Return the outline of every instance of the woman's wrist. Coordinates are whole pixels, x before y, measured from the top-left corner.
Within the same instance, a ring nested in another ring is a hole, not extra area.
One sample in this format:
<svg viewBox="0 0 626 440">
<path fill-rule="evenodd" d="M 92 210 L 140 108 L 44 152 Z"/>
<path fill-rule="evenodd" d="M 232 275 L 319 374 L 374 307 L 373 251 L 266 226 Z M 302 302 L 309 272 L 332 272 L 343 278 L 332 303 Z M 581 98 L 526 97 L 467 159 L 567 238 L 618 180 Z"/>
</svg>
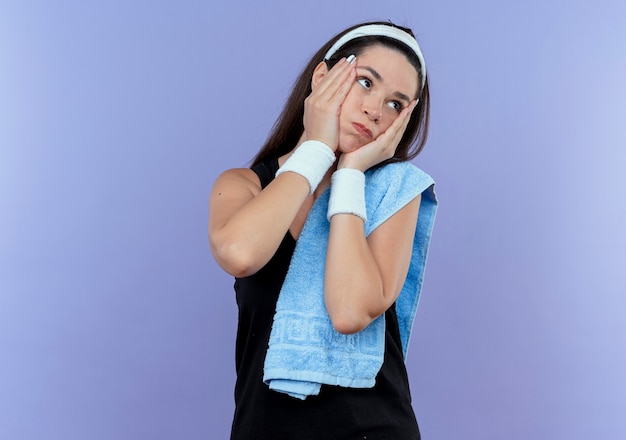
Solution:
<svg viewBox="0 0 626 440">
<path fill-rule="evenodd" d="M 298 147 L 278 170 L 276 176 L 288 171 L 296 173 L 302 176 L 308 181 L 311 195 L 317 187 L 328 170 L 334 162 L 336 158 L 334 152 L 328 145 L 321 141 L 315 140 L 306 140 Z"/>
<path fill-rule="evenodd" d="M 354 158 L 350 157 L 350 154 L 341 154 L 337 163 L 337 170 L 344 169 L 352 169 L 364 172 L 369 168 L 360 163 Z"/>
<path fill-rule="evenodd" d="M 326 218 L 330 221 L 333 216 L 337 214 L 350 214 L 360 217 L 364 222 L 367 220 L 365 198 L 365 176 L 363 172 L 357 169 L 351 168 L 341 168 L 334 172 L 331 178 L 331 186 L 329 204 Z"/>
</svg>

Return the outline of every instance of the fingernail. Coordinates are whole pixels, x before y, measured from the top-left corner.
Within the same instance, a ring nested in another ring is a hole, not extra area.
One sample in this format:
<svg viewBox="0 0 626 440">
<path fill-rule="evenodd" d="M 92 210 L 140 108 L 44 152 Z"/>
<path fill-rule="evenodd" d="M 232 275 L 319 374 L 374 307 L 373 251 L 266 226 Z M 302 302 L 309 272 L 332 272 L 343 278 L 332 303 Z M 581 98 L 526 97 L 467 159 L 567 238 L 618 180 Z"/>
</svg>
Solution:
<svg viewBox="0 0 626 440">
<path fill-rule="evenodd" d="M 356 56 L 352 54 L 353 55 L 348 56 L 346 60 L 349 64 L 353 64 L 356 58 Z"/>
</svg>

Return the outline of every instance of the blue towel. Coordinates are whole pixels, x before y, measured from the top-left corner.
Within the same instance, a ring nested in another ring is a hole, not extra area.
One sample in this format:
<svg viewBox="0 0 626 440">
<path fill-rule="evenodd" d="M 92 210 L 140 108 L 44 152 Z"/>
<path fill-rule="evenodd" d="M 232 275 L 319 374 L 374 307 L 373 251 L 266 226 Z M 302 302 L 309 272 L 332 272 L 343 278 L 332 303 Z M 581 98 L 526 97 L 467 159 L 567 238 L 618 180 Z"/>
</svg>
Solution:
<svg viewBox="0 0 626 440">
<path fill-rule="evenodd" d="M 375 378 L 383 363 L 385 342 L 385 320 L 383 314 L 360 332 L 350 335 L 339 334 L 333 327 L 325 307 L 323 298 L 325 261 L 330 224 L 326 216 L 330 190 L 326 190 L 314 203 L 299 237 L 286 277 L 279 295 L 264 366 L 264 381 L 272 389 L 302 399 L 319 393 L 322 384 L 371 389 L 375 383 Z M 422 194 L 412 256 L 406 281 L 396 302 L 396 307 L 403 351 L 405 357 L 420 294 L 427 253 L 435 217 L 437 205 L 432 178 L 408 162 L 390 164 L 366 172 L 365 199 L 368 219 L 364 225 L 366 236 L 418 195 Z"/>
</svg>

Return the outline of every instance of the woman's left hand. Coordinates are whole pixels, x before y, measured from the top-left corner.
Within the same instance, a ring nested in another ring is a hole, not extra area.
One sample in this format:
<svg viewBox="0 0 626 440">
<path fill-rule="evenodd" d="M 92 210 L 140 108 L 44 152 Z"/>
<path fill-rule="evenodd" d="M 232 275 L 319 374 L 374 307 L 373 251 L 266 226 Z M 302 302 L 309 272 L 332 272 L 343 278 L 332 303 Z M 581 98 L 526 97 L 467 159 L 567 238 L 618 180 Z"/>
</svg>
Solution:
<svg viewBox="0 0 626 440">
<path fill-rule="evenodd" d="M 412 101 L 410 105 L 405 108 L 393 122 L 385 132 L 381 134 L 373 141 L 349 153 L 342 154 L 339 158 L 338 165 L 338 169 L 345 168 L 351 168 L 365 171 L 375 165 L 385 160 L 392 158 L 408 124 L 413 110 L 418 101 Z"/>
</svg>

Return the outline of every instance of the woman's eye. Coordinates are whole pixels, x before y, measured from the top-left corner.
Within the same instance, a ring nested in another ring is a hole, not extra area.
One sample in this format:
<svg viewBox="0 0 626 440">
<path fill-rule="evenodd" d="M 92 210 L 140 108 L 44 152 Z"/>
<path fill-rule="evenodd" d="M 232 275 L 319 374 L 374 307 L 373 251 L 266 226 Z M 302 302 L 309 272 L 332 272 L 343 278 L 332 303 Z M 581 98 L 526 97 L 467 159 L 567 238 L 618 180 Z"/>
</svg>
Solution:
<svg viewBox="0 0 626 440">
<path fill-rule="evenodd" d="M 403 111 L 402 110 L 403 108 L 401 104 L 397 101 L 391 101 L 388 103 L 389 107 L 390 107 L 397 112 Z"/>
<path fill-rule="evenodd" d="M 361 84 L 364 88 L 368 89 L 371 88 L 372 84 L 370 80 L 366 78 L 360 78 L 357 80 L 359 84 Z"/>
</svg>

